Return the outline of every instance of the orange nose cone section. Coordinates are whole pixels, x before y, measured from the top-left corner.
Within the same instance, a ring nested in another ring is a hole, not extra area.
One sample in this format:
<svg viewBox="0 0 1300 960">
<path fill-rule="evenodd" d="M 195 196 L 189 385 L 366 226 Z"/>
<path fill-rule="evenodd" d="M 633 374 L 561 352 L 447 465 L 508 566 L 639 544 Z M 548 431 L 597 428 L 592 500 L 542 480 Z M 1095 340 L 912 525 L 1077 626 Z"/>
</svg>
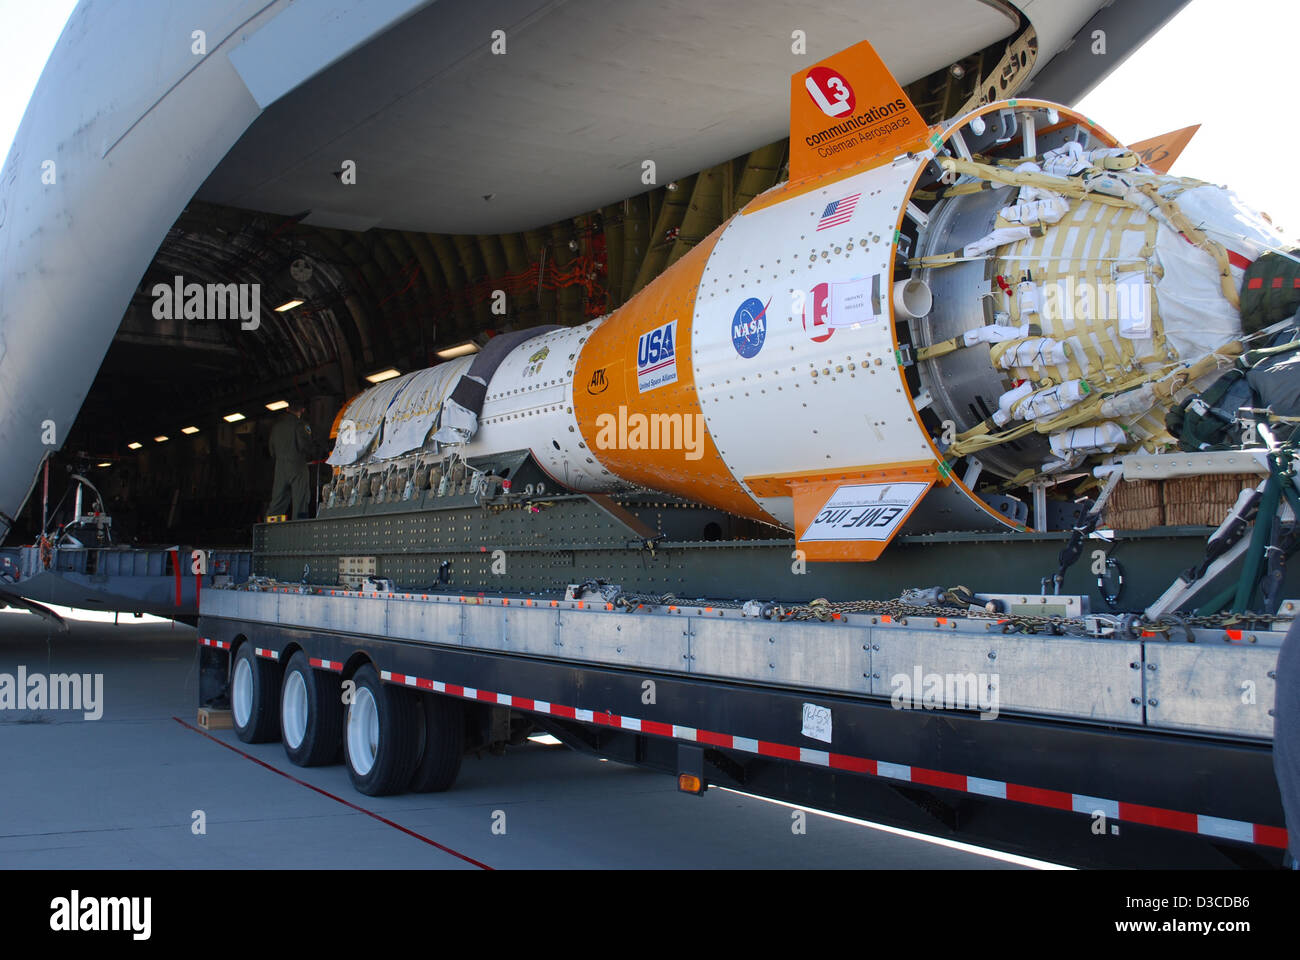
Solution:
<svg viewBox="0 0 1300 960">
<path fill-rule="evenodd" d="M 691 351 L 691 334 L 696 294 L 703 269 L 723 228 L 719 228 L 596 328 L 581 351 L 575 371 L 574 404 L 578 424 L 590 451 L 609 471 L 626 480 L 720 508 L 731 513 L 771 523 L 777 522 L 737 484 L 707 431 L 696 392 Z"/>
</svg>

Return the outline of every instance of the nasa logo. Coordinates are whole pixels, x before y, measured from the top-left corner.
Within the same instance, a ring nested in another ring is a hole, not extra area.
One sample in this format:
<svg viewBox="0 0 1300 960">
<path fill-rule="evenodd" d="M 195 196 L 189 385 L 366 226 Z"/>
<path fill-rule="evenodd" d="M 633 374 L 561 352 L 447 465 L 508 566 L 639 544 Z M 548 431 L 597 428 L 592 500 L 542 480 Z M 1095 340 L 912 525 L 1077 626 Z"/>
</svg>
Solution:
<svg viewBox="0 0 1300 960">
<path fill-rule="evenodd" d="M 829 340 L 834 332 L 834 328 L 827 325 L 830 299 L 830 284 L 825 282 L 815 285 L 811 292 L 811 303 L 805 303 L 803 314 L 803 326 L 812 342 L 823 343 Z"/>
<path fill-rule="evenodd" d="M 641 335 L 638 342 L 637 360 L 638 388 L 642 393 L 677 381 L 675 338 L 677 320 L 673 320 Z"/>
<path fill-rule="evenodd" d="M 733 318 L 731 331 L 733 345 L 740 356 L 749 359 L 757 355 L 765 343 L 766 327 L 765 316 L 771 301 L 766 305 L 756 298 L 749 298 L 740 305 Z"/>
<path fill-rule="evenodd" d="M 607 367 L 604 367 L 594 370 L 587 386 L 587 393 L 594 396 L 604 392 L 608 388 L 609 384 L 606 373 Z"/>
<path fill-rule="evenodd" d="M 805 86 L 814 103 L 829 117 L 838 118 L 852 114 L 856 102 L 852 88 L 838 72 L 823 66 L 816 66 L 809 71 L 805 79 Z"/>
</svg>

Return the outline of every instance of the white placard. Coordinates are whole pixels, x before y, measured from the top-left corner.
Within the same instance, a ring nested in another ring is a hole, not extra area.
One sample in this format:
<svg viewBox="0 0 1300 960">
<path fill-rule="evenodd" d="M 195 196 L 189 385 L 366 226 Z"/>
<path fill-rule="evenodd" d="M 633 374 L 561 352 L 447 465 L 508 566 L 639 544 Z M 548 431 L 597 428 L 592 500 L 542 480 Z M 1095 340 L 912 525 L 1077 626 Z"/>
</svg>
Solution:
<svg viewBox="0 0 1300 960">
<path fill-rule="evenodd" d="M 832 718 L 830 708 L 825 707 L 810 703 L 803 703 L 802 735 L 828 744 L 832 743 Z"/>
<path fill-rule="evenodd" d="M 888 541 L 929 486 L 927 482 L 885 482 L 879 483 L 845 485 L 838 488 L 799 537 L 799 541 Z"/>
<path fill-rule="evenodd" d="M 1149 339 L 1152 335 L 1152 319 L 1150 310 L 1151 294 L 1150 285 L 1142 274 L 1135 273 L 1121 277 L 1115 288 L 1120 336 L 1133 340 Z"/>
<path fill-rule="evenodd" d="M 871 322 L 879 317 L 880 280 L 878 275 L 844 282 L 831 283 L 829 293 L 829 313 L 826 323 L 832 327 L 842 327 Z"/>
</svg>

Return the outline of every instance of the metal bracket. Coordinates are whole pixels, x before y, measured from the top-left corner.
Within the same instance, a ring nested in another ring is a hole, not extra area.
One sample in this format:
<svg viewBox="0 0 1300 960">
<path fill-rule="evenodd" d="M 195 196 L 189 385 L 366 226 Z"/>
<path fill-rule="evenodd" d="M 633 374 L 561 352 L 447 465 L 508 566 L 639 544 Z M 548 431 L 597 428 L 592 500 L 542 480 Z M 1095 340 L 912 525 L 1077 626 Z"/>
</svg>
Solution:
<svg viewBox="0 0 1300 960">
<path fill-rule="evenodd" d="M 608 494 L 587 494 L 586 498 L 613 519 L 622 525 L 642 544 L 659 540 L 662 536 L 625 508 L 617 503 Z"/>
</svg>

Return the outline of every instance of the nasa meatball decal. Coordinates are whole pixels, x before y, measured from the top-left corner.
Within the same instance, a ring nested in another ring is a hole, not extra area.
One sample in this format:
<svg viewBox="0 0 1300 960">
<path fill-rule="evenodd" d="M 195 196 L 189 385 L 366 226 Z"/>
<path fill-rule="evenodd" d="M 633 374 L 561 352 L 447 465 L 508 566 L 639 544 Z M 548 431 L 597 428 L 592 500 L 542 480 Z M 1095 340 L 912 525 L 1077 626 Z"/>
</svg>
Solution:
<svg viewBox="0 0 1300 960">
<path fill-rule="evenodd" d="M 756 356 L 762 349 L 766 335 L 766 313 L 771 300 L 765 305 L 757 298 L 752 297 L 745 300 L 739 307 L 733 317 L 731 327 L 732 342 L 738 354 L 743 358 L 750 359 Z"/>
</svg>

